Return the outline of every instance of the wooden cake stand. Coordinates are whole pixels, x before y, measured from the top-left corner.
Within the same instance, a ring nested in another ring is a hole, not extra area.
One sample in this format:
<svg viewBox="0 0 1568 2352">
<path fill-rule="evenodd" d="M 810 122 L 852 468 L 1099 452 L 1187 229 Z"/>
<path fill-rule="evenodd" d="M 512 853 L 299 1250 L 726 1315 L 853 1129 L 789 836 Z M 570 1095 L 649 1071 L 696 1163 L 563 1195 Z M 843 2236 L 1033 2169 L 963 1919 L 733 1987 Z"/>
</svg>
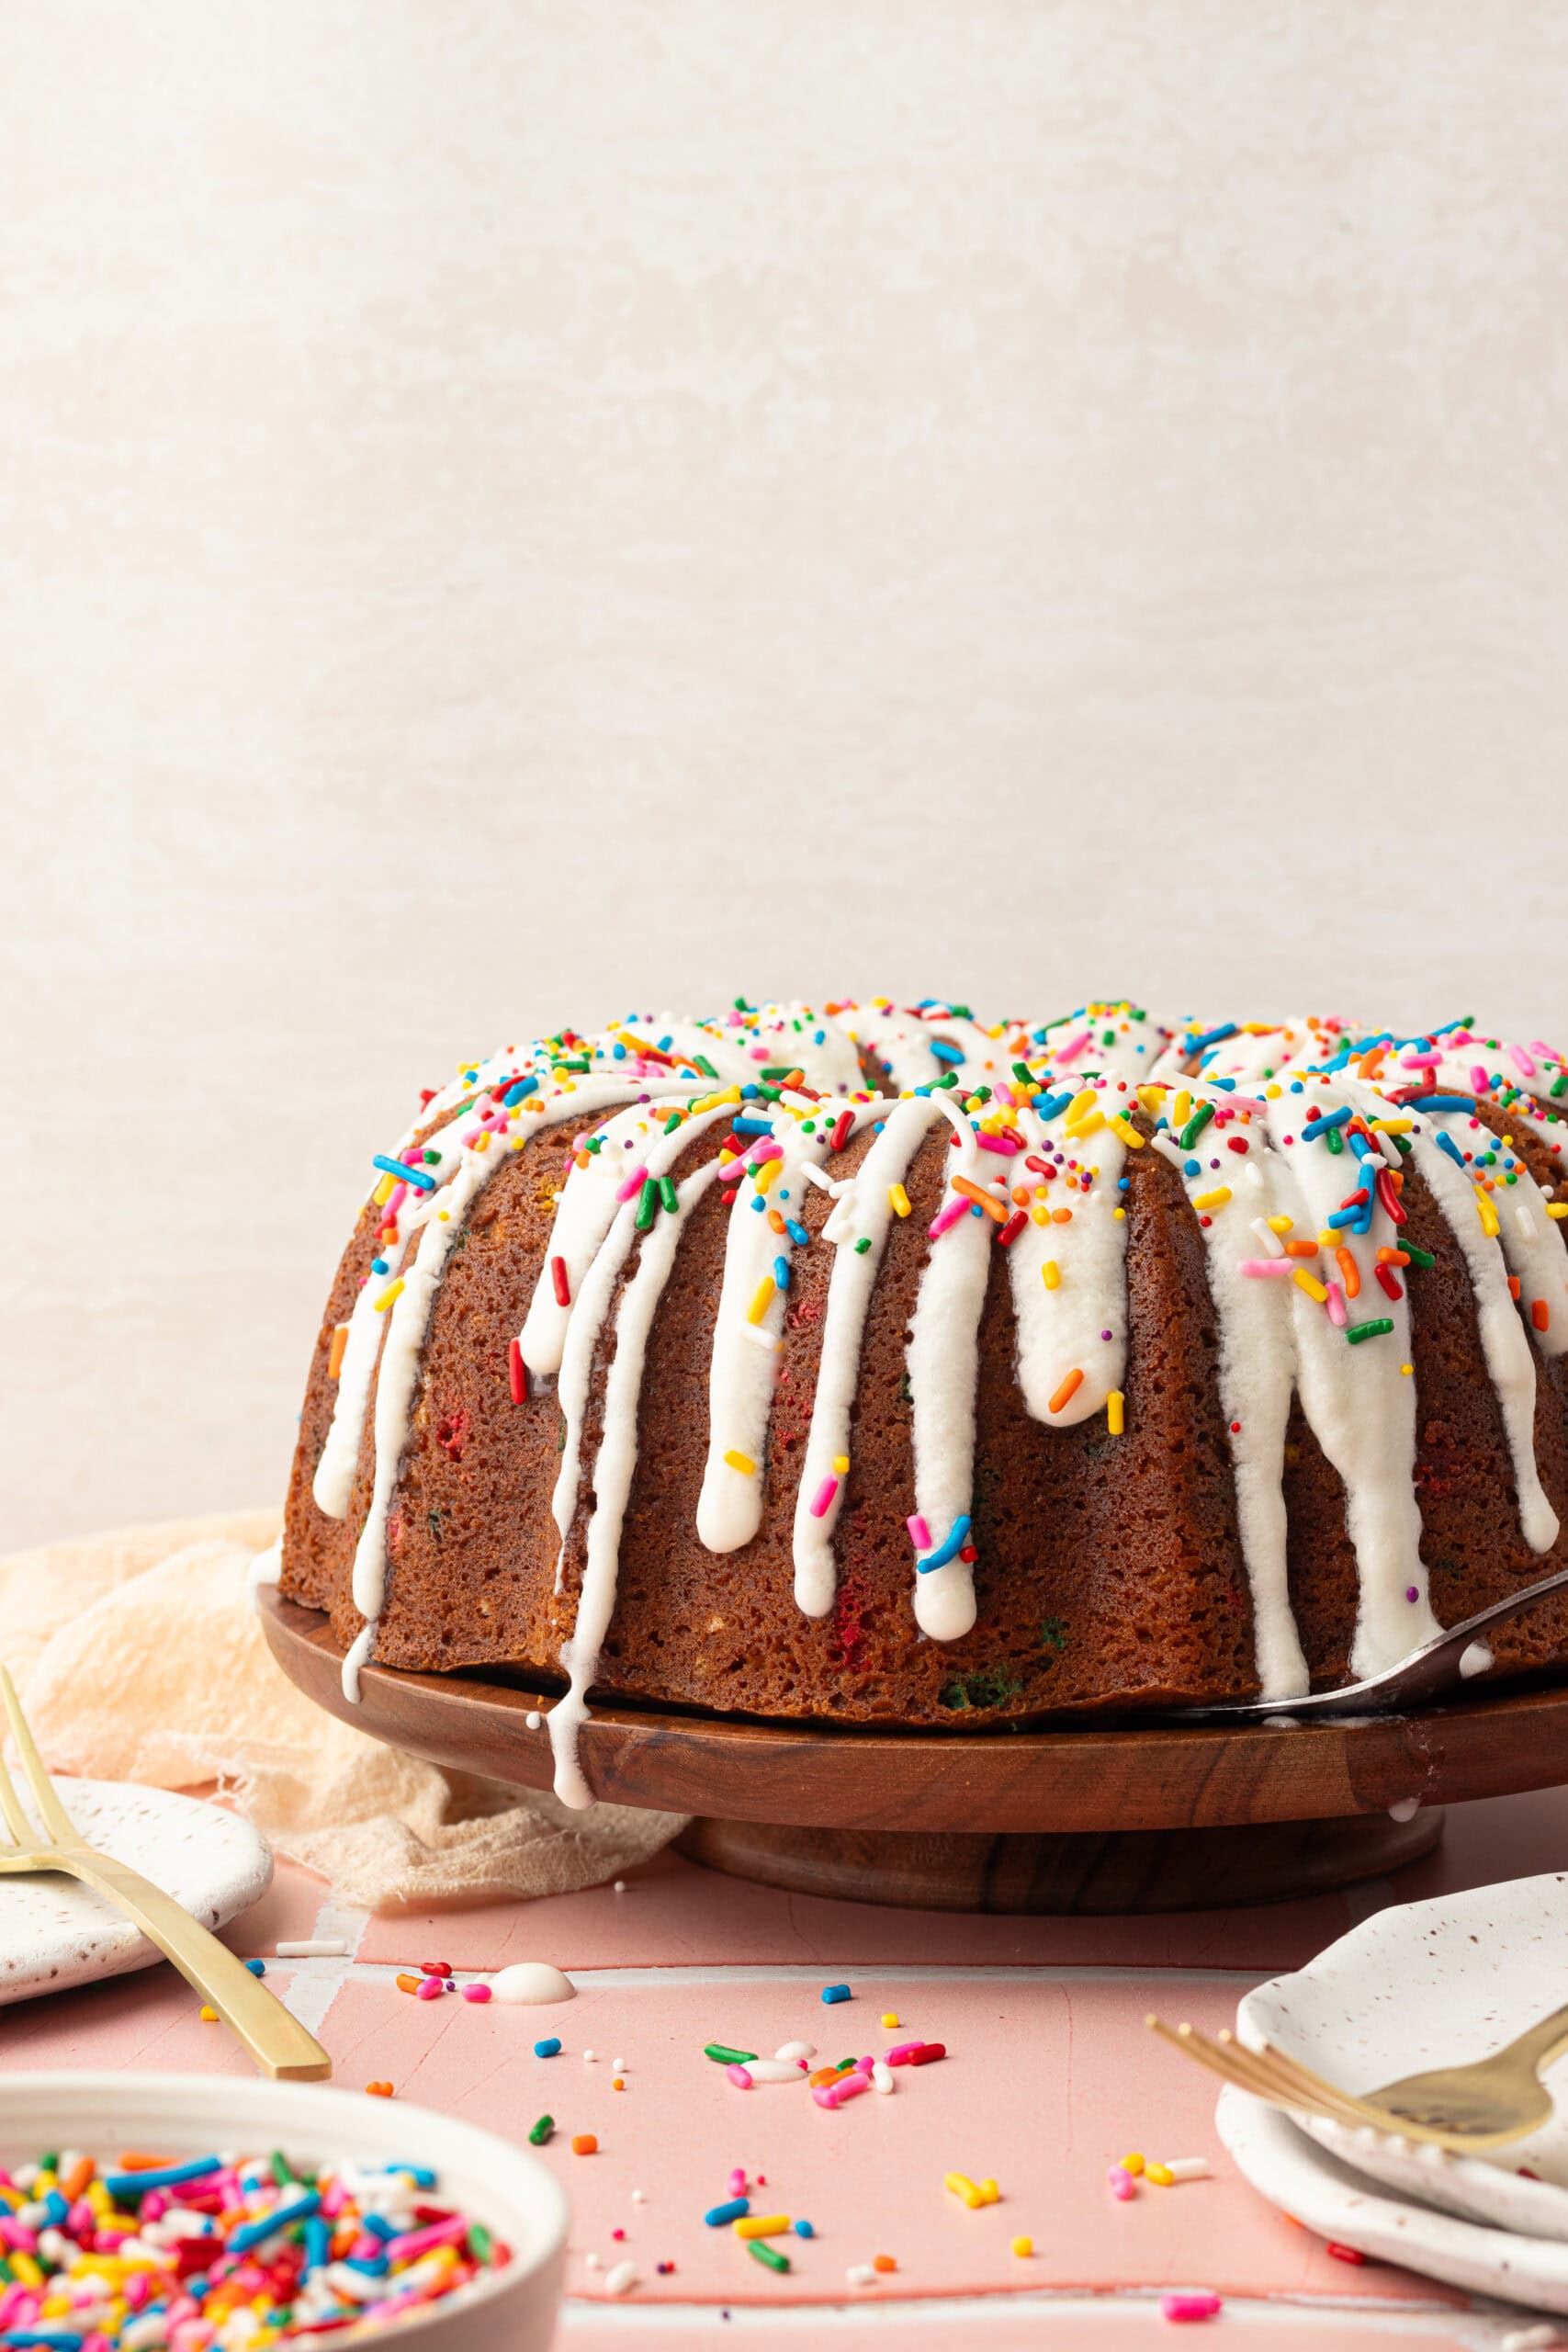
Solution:
<svg viewBox="0 0 1568 2352">
<path fill-rule="evenodd" d="M 1275 1725 L 1262 1722 L 893 1735 L 596 1704 L 581 1736 L 581 1760 L 594 1794 L 609 1801 L 694 1815 L 679 1849 L 707 1866 L 797 1892 L 888 1904 L 998 1913 L 1129 1913 L 1237 1905 L 1303 1895 L 1390 1871 L 1432 1849 L 1441 1836 L 1443 1804 L 1568 1782 L 1568 1687 L 1472 1695 L 1413 1713 Z M 297 1686 L 343 1721 L 440 1764 L 533 1789 L 550 1786 L 553 1765 L 547 1728 L 528 1729 L 528 1713 L 547 1713 L 553 1698 L 468 1672 L 438 1677 L 367 1667 L 356 1708 L 342 1697 L 339 1649 L 325 1616 L 262 1589 L 262 1623 L 275 1657 Z"/>
</svg>

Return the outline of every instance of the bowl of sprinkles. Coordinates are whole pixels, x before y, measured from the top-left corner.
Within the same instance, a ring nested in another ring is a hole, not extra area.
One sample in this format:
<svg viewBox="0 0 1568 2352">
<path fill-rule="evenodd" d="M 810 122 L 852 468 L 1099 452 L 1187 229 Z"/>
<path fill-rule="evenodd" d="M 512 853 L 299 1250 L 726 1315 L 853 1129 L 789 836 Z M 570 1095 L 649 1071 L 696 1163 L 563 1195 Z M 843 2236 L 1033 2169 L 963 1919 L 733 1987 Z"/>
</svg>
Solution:
<svg viewBox="0 0 1568 2352">
<path fill-rule="evenodd" d="M 34 2074 L 0 2079 L 0 2346 L 48 2346 L 48 2352 L 254 2352 L 276 2344 L 323 2347 L 379 2341 L 459 2352 L 544 2352 L 553 2338 L 569 2212 L 561 2188 L 540 2161 L 488 2132 L 432 2111 L 312 2084 L 172 2075 Z"/>
</svg>

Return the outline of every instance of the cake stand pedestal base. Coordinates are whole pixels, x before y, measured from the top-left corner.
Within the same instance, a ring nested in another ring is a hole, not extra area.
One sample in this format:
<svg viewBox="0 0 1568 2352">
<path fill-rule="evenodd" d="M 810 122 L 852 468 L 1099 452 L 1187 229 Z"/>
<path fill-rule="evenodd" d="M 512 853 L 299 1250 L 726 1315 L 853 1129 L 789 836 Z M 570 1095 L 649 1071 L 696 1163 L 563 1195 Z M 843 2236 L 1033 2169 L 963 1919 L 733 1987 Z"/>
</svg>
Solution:
<svg viewBox="0 0 1568 2352">
<path fill-rule="evenodd" d="M 1386 1873 L 1430 1852 L 1442 1838 L 1443 1812 L 1424 1809 L 1406 1822 L 1382 1815 L 1244 1826 L 1129 1832 L 1029 1835 L 807 1828 L 743 1820 L 696 1818 L 676 1841 L 676 1850 L 709 1868 L 795 1893 L 897 1906 L 988 1914 L 1123 1915 L 1248 1905 L 1303 1897 Z"/>
</svg>

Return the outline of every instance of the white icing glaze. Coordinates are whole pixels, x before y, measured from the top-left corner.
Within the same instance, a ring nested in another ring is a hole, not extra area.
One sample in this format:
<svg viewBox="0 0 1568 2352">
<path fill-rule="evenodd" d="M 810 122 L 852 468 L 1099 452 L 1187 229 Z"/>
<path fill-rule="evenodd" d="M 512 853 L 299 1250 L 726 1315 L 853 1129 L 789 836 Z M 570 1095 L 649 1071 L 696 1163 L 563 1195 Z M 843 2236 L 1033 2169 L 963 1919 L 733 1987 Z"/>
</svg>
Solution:
<svg viewBox="0 0 1568 2352">
<path fill-rule="evenodd" d="M 991 1264 L 993 1220 L 968 1208 L 933 1239 L 912 1315 L 906 1359 L 912 1398 L 915 1500 L 937 1547 L 942 1546 L 958 1519 L 972 1512 L 979 1325 Z M 915 1571 L 914 1612 L 921 1631 L 937 1641 L 957 1640 L 973 1628 L 976 1613 L 972 1567 L 956 1555 L 937 1568 Z M 978 1181 L 978 1152 L 967 1122 L 944 1093 L 931 1097 L 934 1107 L 951 1117 L 964 1147 L 945 1170 Z"/>
<path fill-rule="evenodd" d="M 1008 1250 L 1018 1339 L 1018 1377 L 1031 1417 L 1055 1427 L 1071 1426 L 1104 1409 L 1109 1395 L 1123 1385 L 1126 1360 L 1125 1220 L 1113 1215 L 1128 1148 L 1118 1133 L 1104 1125 L 1075 1146 L 1064 1134 L 1065 1112 L 1046 1124 L 1026 1110 L 1019 1114 L 1019 1131 L 1028 1147 L 1016 1164 L 1021 1182 L 1037 1181 L 1023 1161 L 1055 1148 L 1086 1159 L 1099 1170 L 1089 1193 L 1065 1192 L 1059 1181 L 1048 1186 L 1046 1206 L 1071 1211 L 1066 1222 L 1026 1223 Z M 1083 1375 L 1071 1396 L 1053 1411 L 1051 1402 L 1075 1369 Z M 1043 1276 L 1050 1262 L 1059 1271 L 1056 1287 L 1047 1288 Z M 1111 1090 L 1103 1096 L 1108 1110 L 1127 1101 Z"/>
<path fill-rule="evenodd" d="M 838 1577 L 833 1539 L 848 1482 L 841 1476 L 824 1513 L 815 1516 L 811 1507 L 838 1459 L 848 1458 L 866 1317 L 894 1216 L 890 1187 L 902 1183 L 936 1114 L 930 1098 L 913 1097 L 886 1108 L 886 1120 L 823 1233 L 837 1245 L 829 1288 L 815 1396 L 794 1521 L 795 1594 L 798 1605 L 808 1617 L 823 1618 L 833 1607 Z M 863 1253 L 853 1245 L 863 1238 L 870 1245 Z"/>
</svg>

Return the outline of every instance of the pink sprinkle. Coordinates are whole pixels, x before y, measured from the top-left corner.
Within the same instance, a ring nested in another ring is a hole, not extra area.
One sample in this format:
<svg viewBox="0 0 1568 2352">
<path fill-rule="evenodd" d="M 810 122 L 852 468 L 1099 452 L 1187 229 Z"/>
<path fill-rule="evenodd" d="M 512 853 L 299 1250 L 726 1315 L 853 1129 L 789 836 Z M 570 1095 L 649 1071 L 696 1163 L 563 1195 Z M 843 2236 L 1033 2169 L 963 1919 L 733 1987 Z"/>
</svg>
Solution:
<svg viewBox="0 0 1568 2352">
<path fill-rule="evenodd" d="M 784 1158 L 783 1146 L 772 1136 L 760 1138 L 751 1147 L 745 1156 L 747 1164 L 755 1167 Z"/>
<path fill-rule="evenodd" d="M 479 1983 L 469 1983 L 461 1987 L 463 1997 L 468 2001 L 480 2004 L 487 2003 L 491 1999 L 491 1988 L 488 1984 Z"/>
<path fill-rule="evenodd" d="M 429 1976 L 422 1978 L 417 1989 L 417 1997 L 423 1999 L 442 1997 L 445 1988 L 444 1981 L 440 1977 Z"/>
<path fill-rule="evenodd" d="M 638 1193 L 647 1178 L 648 1171 L 645 1164 L 639 1164 L 626 1179 L 617 1189 L 616 1197 L 618 1201 L 625 1202 Z"/>
<path fill-rule="evenodd" d="M 747 2188 L 747 2176 L 744 2168 L 735 2167 L 728 2177 L 728 2193 L 732 2198 L 746 2194 Z"/>
<path fill-rule="evenodd" d="M 1222 2299 L 1218 2294 L 1206 2291 L 1181 2291 L 1165 2294 L 1161 2301 L 1162 2314 L 1167 2320 L 1174 2322 L 1190 2322 L 1205 2321 L 1216 2316 L 1222 2309 Z"/>
<path fill-rule="evenodd" d="M 1330 1321 L 1337 1328 L 1346 1328 L 1348 1321 L 1348 1315 L 1344 1294 L 1340 1283 L 1332 1280 L 1325 1286 L 1327 1293 L 1325 1307 Z"/>
<path fill-rule="evenodd" d="M 1136 2195 L 1134 2177 L 1121 2165 L 1113 2165 L 1108 2171 L 1108 2184 L 1113 2196 L 1123 2202 Z"/>
<path fill-rule="evenodd" d="M 914 2053 L 925 2046 L 923 2041 L 909 2041 L 891 2047 L 884 2053 L 889 2065 L 898 2065 L 909 2063 Z M 929 1548 L 929 1535 L 922 1547 Z"/>
<path fill-rule="evenodd" d="M 392 2266 L 411 2261 L 440 2245 L 457 2242 L 466 2235 L 469 2224 L 467 2215 L 456 2214 L 444 2222 L 405 2233 L 386 2242 L 382 2249 Z"/>
<path fill-rule="evenodd" d="M 1477 1064 L 1471 1067 L 1470 1075 L 1472 1091 L 1478 1094 L 1488 1091 L 1489 1074 L 1483 1065 Z"/>
<path fill-rule="evenodd" d="M 1248 1260 L 1238 1261 L 1237 1271 L 1243 1275 L 1256 1278 L 1291 1276 L 1294 1271 L 1294 1261 L 1283 1256 L 1278 1259 Z"/>
<path fill-rule="evenodd" d="M 924 1516 L 917 1513 L 907 1520 L 907 1527 L 917 1550 L 923 1552 L 933 1548 L 931 1532 Z"/>
<path fill-rule="evenodd" d="M 1014 1156 L 1023 1148 L 1017 1138 L 1002 1133 L 993 1134 L 981 1133 L 976 1138 L 979 1148 L 1007 1157 Z"/>
<path fill-rule="evenodd" d="M 745 2064 L 738 2063 L 726 2066 L 727 2078 L 739 2088 L 749 2089 L 753 2086 L 754 2079 Z"/>
<path fill-rule="evenodd" d="M 1409 1069 L 1433 1069 L 1438 1066 L 1441 1057 L 1435 1051 L 1407 1053 L 1400 1057 L 1400 1067 Z"/>
<path fill-rule="evenodd" d="M 1510 1044 L 1508 1050 L 1511 1057 L 1521 1073 L 1527 1077 L 1536 1075 L 1537 1065 L 1532 1056 L 1519 1046 Z"/>
<path fill-rule="evenodd" d="M 1091 1033 L 1087 1030 L 1055 1053 L 1052 1057 L 1057 1068 L 1066 1068 L 1077 1058 L 1091 1042 Z"/>
<path fill-rule="evenodd" d="M 813 2098 L 820 2105 L 835 2109 L 847 2100 L 871 2089 L 870 2076 L 854 2070 L 840 2076 L 836 2083 L 821 2086 L 813 2091 Z"/>
<path fill-rule="evenodd" d="M 811 1515 L 820 1519 L 828 1510 L 837 1491 L 839 1481 L 837 1476 L 830 1475 L 824 1476 L 810 1504 Z"/>
<path fill-rule="evenodd" d="M 383 1208 L 383 1218 L 391 1218 L 395 1216 L 402 1203 L 406 1199 L 408 1189 L 406 1182 L 399 1182 L 394 1186 Z"/>
<path fill-rule="evenodd" d="M 928 1238 L 934 1239 L 939 1238 L 953 1225 L 967 1213 L 971 1204 L 967 1198 L 961 1195 L 950 1202 L 939 1214 L 928 1227 Z"/>
</svg>

